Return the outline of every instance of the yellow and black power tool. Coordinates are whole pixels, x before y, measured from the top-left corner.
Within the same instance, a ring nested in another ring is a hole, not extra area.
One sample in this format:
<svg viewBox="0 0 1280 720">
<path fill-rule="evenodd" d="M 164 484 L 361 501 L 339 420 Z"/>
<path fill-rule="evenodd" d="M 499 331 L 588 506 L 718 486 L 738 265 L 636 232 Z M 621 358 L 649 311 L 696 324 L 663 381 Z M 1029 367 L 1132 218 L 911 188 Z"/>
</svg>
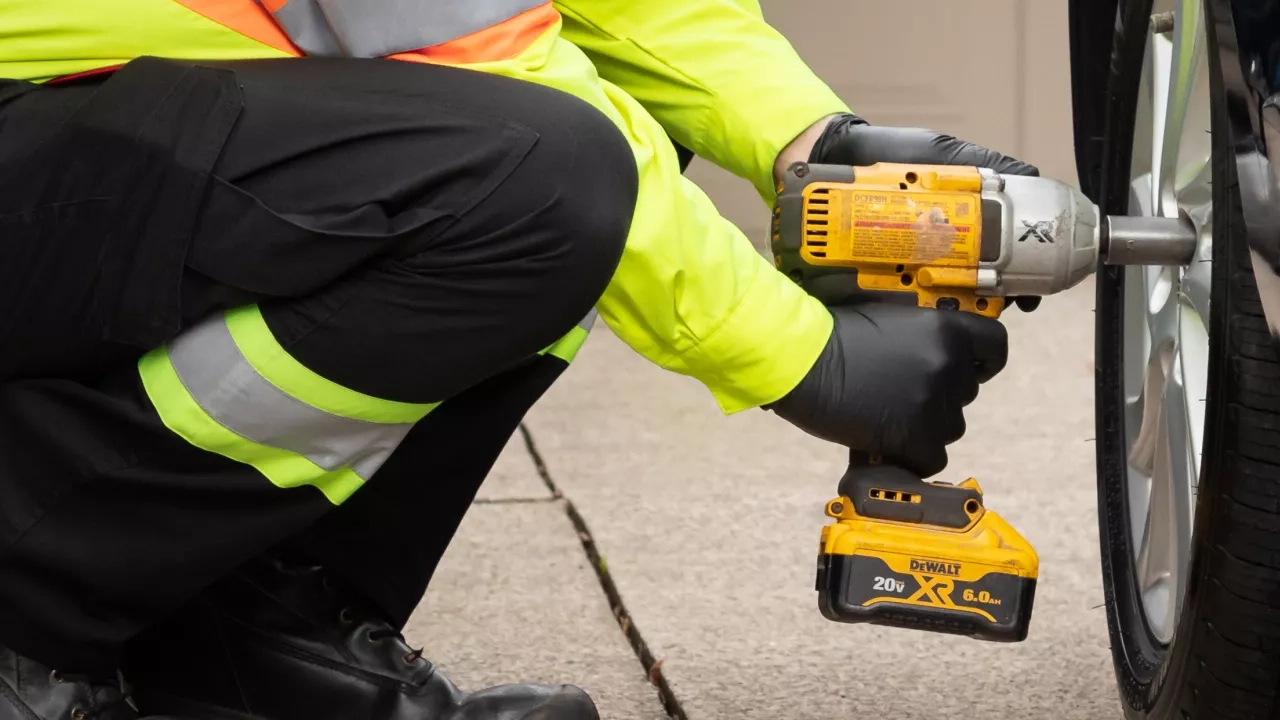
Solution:
<svg viewBox="0 0 1280 720">
<path fill-rule="evenodd" d="M 882 164 L 858 167 L 796 163 L 779 185 L 772 226 L 772 247 L 777 267 L 829 306 L 869 297 L 999 318 L 1009 297 L 1043 297 L 1072 287 L 1094 271 L 1103 237 L 1096 207 L 1074 188 L 1053 179 L 1002 175 L 979 168 Z M 829 620 L 913 628 L 1013 643 L 1027 637 L 1038 573 L 1038 557 L 1030 543 L 984 504 L 982 489 L 972 477 L 957 485 L 926 481 L 907 471 L 852 452 L 850 465 L 825 513 L 835 521 L 822 529 L 816 580 L 820 609 Z"/>
</svg>

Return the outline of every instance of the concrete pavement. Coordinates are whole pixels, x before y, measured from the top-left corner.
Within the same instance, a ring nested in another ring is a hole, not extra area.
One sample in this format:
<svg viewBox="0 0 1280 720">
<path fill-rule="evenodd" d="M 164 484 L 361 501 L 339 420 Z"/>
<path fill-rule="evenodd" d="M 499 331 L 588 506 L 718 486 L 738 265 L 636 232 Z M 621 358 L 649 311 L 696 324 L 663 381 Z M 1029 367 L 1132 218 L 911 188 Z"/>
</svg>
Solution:
<svg viewBox="0 0 1280 720">
<path fill-rule="evenodd" d="M 655 720 L 668 716 L 619 627 L 566 512 L 565 501 L 554 496 L 540 476 L 519 435 L 507 448 L 468 514 L 436 574 L 429 593 L 405 632 L 412 642 L 425 644 L 428 656 L 462 689 L 473 690 L 514 680 L 578 684 L 590 693 L 604 717 Z"/>
<path fill-rule="evenodd" d="M 573 367 L 526 419 L 529 433 L 551 481 L 577 509 L 637 632 L 660 665 L 653 677 L 665 682 L 674 709 L 690 718 L 793 719 L 844 717 L 911 718 L 1041 718 L 1102 720 L 1120 717 L 1108 656 L 1098 561 L 1091 444 L 1091 285 L 1047 301 L 1034 313 L 1007 316 L 1012 338 L 1010 368 L 986 387 L 970 413 L 969 433 L 953 451 L 950 480 L 971 472 L 982 481 L 990 503 L 1039 548 L 1042 569 L 1030 639 L 1019 645 L 998 645 L 898 630 L 831 624 L 818 614 L 812 585 L 814 555 L 823 509 L 842 470 L 843 452 L 805 436 L 762 410 L 724 417 L 698 383 L 649 366 L 599 323 Z M 488 482 L 446 560 L 412 632 L 459 682 L 472 686 L 516 678 L 578 682 L 598 698 L 606 718 L 664 717 L 658 695 L 614 617 L 564 505 L 542 481 L 522 437 L 516 437 Z"/>
<path fill-rule="evenodd" d="M 651 368 L 600 326 L 577 364 L 527 419 L 552 477 L 587 519 L 634 621 L 661 665 L 676 698 L 690 718 L 957 718 L 961 717 L 1095 719 L 1119 717 L 1108 658 L 1098 565 L 1091 443 L 1091 287 L 1048 301 L 1034 314 L 1008 317 L 1013 343 L 1010 368 L 988 386 L 969 415 L 969 434 L 954 450 L 949 475 L 975 474 L 984 485 L 989 502 L 1038 547 L 1043 565 L 1031 635 L 1023 645 L 997 645 L 905 631 L 835 625 L 816 612 L 812 567 L 824 502 L 833 495 L 845 456 L 760 410 L 725 418 L 697 383 Z"/>
</svg>

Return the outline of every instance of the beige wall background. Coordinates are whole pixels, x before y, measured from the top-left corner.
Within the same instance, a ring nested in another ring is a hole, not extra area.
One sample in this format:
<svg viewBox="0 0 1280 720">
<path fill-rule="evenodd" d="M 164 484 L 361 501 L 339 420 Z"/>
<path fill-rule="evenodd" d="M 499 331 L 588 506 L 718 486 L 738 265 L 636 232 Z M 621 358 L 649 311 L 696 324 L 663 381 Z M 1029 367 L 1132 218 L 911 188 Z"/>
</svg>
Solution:
<svg viewBox="0 0 1280 720">
<path fill-rule="evenodd" d="M 858 113 L 874 124 L 927 127 L 1005 152 L 1037 165 L 1043 174 L 1076 184 L 1073 152 L 1066 0 L 761 0 L 767 20 L 790 40 L 801 56 Z M 769 221 L 764 206 L 748 184 L 699 159 L 689 174 L 713 199 L 723 214 L 761 245 Z"/>
</svg>

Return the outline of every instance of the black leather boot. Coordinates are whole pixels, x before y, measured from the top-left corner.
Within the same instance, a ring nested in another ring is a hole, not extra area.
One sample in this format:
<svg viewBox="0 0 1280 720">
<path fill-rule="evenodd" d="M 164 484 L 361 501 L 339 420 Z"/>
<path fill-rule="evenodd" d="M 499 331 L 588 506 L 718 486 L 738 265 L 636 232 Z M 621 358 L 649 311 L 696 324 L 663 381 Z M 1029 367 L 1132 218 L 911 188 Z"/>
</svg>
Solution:
<svg viewBox="0 0 1280 720">
<path fill-rule="evenodd" d="M 140 708 L 147 713 L 179 714 L 200 718 L 286 720 L 600 720 L 594 704 L 582 689 L 571 686 L 504 685 L 473 693 L 461 692 L 370 607 L 339 586 L 322 568 L 265 558 L 255 561 L 209 591 L 174 618 L 152 628 L 129 647 L 126 668 Z"/>
<path fill-rule="evenodd" d="M 139 716 L 129 699 L 127 688 L 117 679 L 100 681 L 86 677 L 60 673 L 33 660 L 19 655 L 10 649 L 0 646 L 0 720 L 136 720 Z"/>
</svg>

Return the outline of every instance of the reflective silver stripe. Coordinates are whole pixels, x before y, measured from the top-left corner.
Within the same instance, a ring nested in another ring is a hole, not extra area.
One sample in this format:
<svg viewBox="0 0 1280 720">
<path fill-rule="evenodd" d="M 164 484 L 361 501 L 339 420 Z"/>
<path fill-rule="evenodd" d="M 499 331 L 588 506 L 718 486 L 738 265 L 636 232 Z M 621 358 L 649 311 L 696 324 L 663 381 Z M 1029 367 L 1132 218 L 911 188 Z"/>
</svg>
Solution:
<svg viewBox="0 0 1280 720">
<path fill-rule="evenodd" d="M 275 12 L 273 16 L 297 47 L 307 55 L 337 57 L 347 54 L 334 34 L 319 5 L 310 0 L 292 0 Z"/>
<path fill-rule="evenodd" d="M 589 333 L 591 330 L 599 314 L 597 310 L 593 308 L 577 326 L 581 328 Z"/>
<path fill-rule="evenodd" d="M 259 375 L 236 346 L 223 318 L 220 314 L 187 330 L 169 345 L 170 360 L 181 382 L 200 407 L 223 427 L 253 442 L 297 453 L 328 471 L 348 467 L 363 479 L 369 480 L 412 428 L 413 424 L 383 424 L 341 417 L 315 408 L 284 393 Z"/>
<path fill-rule="evenodd" d="M 547 0 L 290 0 L 273 14 L 281 26 L 299 48 L 309 55 L 339 55 L 368 58 L 379 57 L 438 45 L 498 24 L 528 10 L 546 4 Z"/>
</svg>

